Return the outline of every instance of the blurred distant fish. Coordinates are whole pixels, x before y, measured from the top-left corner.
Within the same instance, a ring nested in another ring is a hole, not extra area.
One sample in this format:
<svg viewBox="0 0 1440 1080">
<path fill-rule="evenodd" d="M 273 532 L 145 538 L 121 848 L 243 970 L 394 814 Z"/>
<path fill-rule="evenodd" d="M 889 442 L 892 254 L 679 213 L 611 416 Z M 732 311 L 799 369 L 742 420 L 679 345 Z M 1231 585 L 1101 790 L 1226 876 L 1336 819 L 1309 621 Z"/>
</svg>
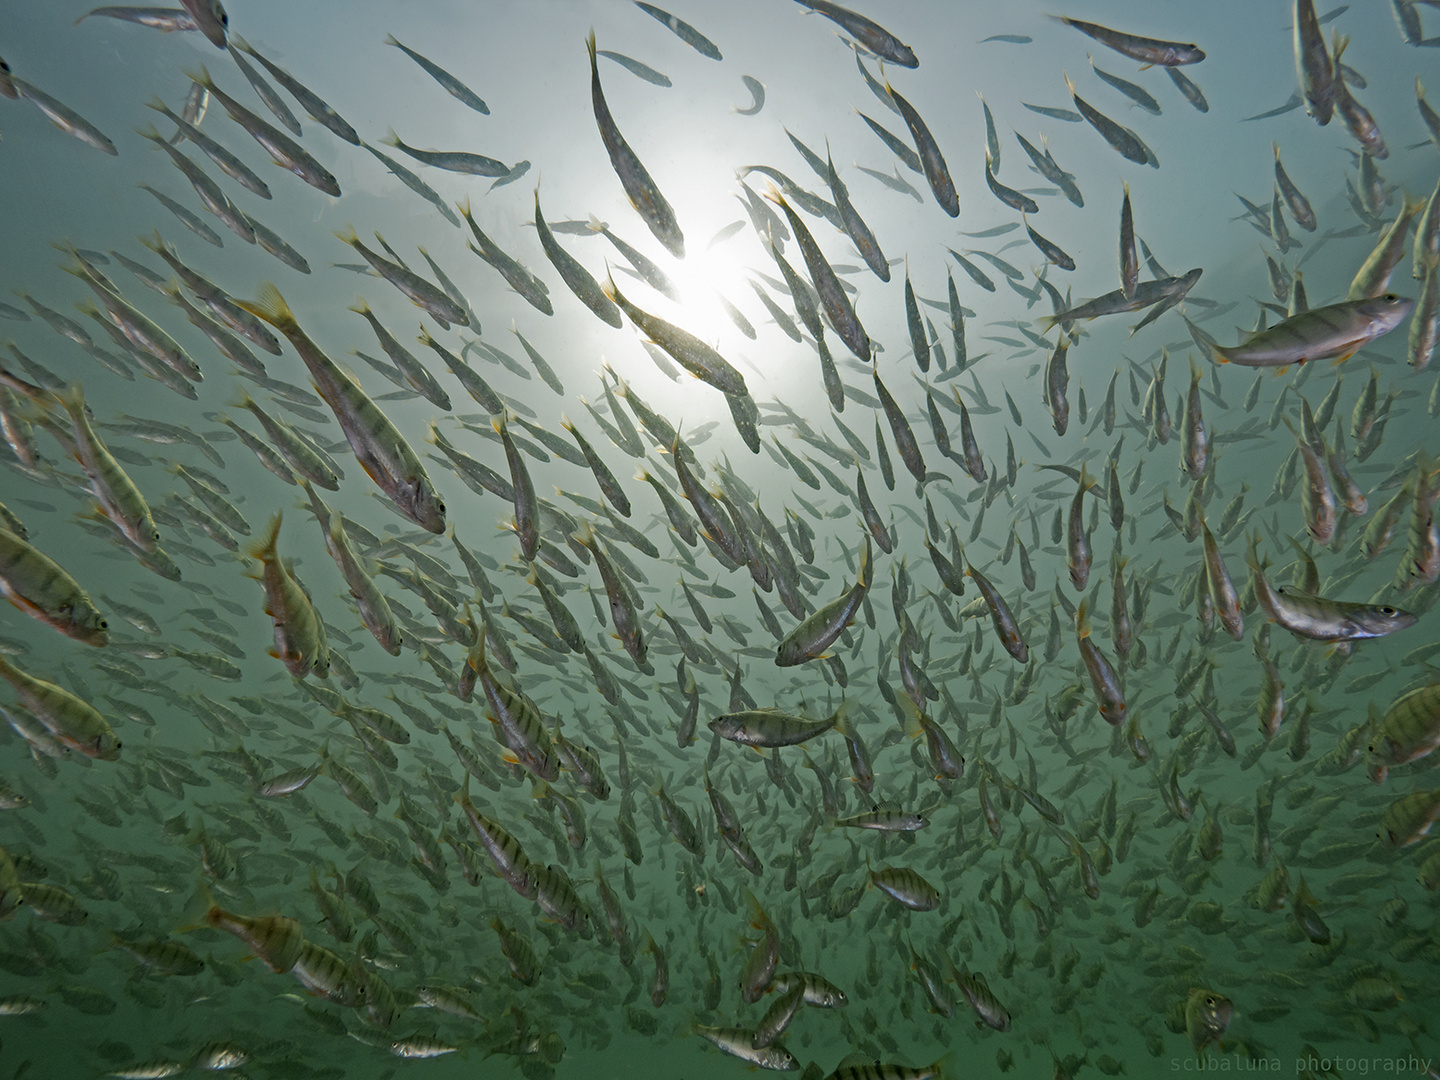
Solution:
<svg viewBox="0 0 1440 1080">
<path fill-rule="evenodd" d="M 607 50 L 598 50 L 597 55 L 605 57 L 617 63 L 638 77 L 655 85 L 668 88 L 674 85 L 669 77 L 632 58 Z"/>
<path fill-rule="evenodd" d="M 715 233 L 706 246 L 707 250 L 727 240 L 744 228 L 745 222 L 741 220 L 737 220 L 723 227 Z"/>
<path fill-rule="evenodd" d="M 765 85 L 757 79 L 747 75 L 741 75 L 742 80 L 753 96 L 752 104 L 744 108 L 734 107 L 733 111 L 738 114 L 747 116 L 756 115 L 763 108 L 765 101 Z"/>
<path fill-rule="evenodd" d="M 1208 113 L 1209 105 L 1200 87 L 1190 79 L 1178 67 L 1166 67 L 1165 71 L 1175 85 L 1190 104 L 1198 111 L 1202 113 Z"/>
<path fill-rule="evenodd" d="M 225 48 L 228 28 L 228 16 L 220 0 L 181 0 L 181 4 L 192 16 L 199 30 L 218 48 Z"/>
<path fill-rule="evenodd" d="M 7 66 L 5 73 L 4 85 L 15 92 L 6 96 L 17 96 L 29 101 L 57 127 L 86 144 L 113 156 L 119 154 L 114 145 L 104 133 L 67 106 L 37 88 L 10 74 Z"/>
<path fill-rule="evenodd" d="M 1084 123 L 1084 117 L 1079 113 L 1067 109 L 1035 105 L 1022 101 L 1022 106 L 1032 111 L 1049 118 L 1072 123 Z"/>
<path fill-rule="evenodd" d="M 708 58 L 718 61 L 723 59 L 721 52 L 710 40 L 692 26 L 663 10 L 640 0 L 634 0 L 640 9 L 659 21 L 694 49 Z"/>
<path fill-rule="evenodd" d="M 1014 44 L 1028 44 L 1032 42 L 1033 38 L 1027 35 L 1011 34 L 997 34 L 981 40 L 980 44 L 994 42 Z"/>
<path fill-rule="evenodd" d="M 487 193 L 495 191 L 499 187 L 507 186 L 526 175 L 531 167 L 531 162 L 527 159 L 518 162 L 503 176 L 495 180 L 487 191 Z"/>
<path fill-rule="evenodd" d="M 90 17 L 104 17 L 137 24 L 166 33 L 178 31 L 197 31 L 200 27 L 192 14 L 182 9 L 122 6 L 107 6 L 94 9 L 77 19 L 76 24 Z"/>
</svg>

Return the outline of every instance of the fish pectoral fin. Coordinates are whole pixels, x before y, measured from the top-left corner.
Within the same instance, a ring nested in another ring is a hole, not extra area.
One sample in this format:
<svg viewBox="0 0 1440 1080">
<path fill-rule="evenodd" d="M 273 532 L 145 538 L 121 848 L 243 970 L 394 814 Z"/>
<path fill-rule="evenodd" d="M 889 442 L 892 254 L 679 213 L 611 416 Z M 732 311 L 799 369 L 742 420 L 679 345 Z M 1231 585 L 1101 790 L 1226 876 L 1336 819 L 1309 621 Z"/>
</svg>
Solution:
<svg viewBox="0 0 1440 1080">
<path fill-rule="evenodd" d="M 1339 366 L 1351 357 L 1358 351 L 1360 346 L 1358 344 L 1355 348 L 1337 357 L 1333 362 L 1333 366 Z"/>
</svg>

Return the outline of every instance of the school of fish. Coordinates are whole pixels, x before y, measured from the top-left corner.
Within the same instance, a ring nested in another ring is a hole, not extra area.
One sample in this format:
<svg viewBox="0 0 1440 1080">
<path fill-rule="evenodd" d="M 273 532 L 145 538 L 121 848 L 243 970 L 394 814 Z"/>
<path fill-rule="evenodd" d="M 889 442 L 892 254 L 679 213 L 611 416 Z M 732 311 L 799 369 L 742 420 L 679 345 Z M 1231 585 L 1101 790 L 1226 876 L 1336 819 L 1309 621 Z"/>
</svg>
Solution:
<svg viewBox="0 0 1440 1080">
<path fill-rule="evenodd" d="M 400 1075 L 418 1058 L 542 1079 L 621 1067 L 801 1071 L 806 1080 L 1164 1073 L 1295 1061 L 1296 1076 L 1342 1076 L 1306 1062 L 1357 1053 L 1439 1078 L 1440 815 L 1440 649 L 1429 613 L 1440 589 L 1440 464 L 1427 434 L 1440 414 L 1440 118 L 1424 90 L 1440 28 L 1434 0 L 1333 8 L 1276 0 L 1241 30 L 1186 10 L 1135 7 L 1102 22 L 1016 11 L 1006 33 L 949 41 L 909 5 L 757 0 L 761 33 L 824 78 L 823 112 L 799 103 L 780 68 L 730 76 L 735 95 L 684 131 L 659 128 L 652 101 L 741 49 L 737 29 L 707 4 L 557 12 L 543 79 L 561 71 L 586 145 L 551 145 L 526 93 L 397 4 L 389 27 L 356 8 L 366 64 L 407 64 L 390 90 L 447 117 L 455 144 L 430 150 L 405 111 L 373 117 L 306 71 L 306 54 L 249 29 L 242 0 L 40 15 L 67 50 L 119 49 L 137 81 L 110 91 L 138 138 L 101 131 L 82 86 L 64 86 L 0 23 L 0 130 L 40 142 L 144 230 L 129 243 L 92 241 L 64 215 L 40 222 L 56 259 L 0 306 L 0 594 L 0 746 L 0 1060 L 14 1075 L 155 1078 L 206 1072 L 291 1079 Z M 1203 86 L 1241 33 L 1293 82 L 1286 104 L 1235 120 L 1273 130 L 1273 156 L 1236 163 L 1238 215 L 1210 221 L 1179 203 L 1171 139 L 1227 148 Z M 945 70 L 996 50 L 1029 69 L 1035 105 Z M 732 170 L 725 208 L 698 207 L 683 147 L 703 143 Z M 1186 231 L 1243 238 L 1240 264 L 1187 267 Z M 1359 53 L 1415 78 L 1403 110 L 1368 88 Z M 376 192 L 424 226 L 405 242 L 375 230 Z M 508 113 L 531 142 L 513 163 L 483 134 Z M 753 145 L 706 132 L 722 121 L 769 133 Z M 1033 69 L 1040 36 L 1064 58 L 1057 72 Z M 1307 162 L 1321 128 L 1329 174 Z"/>
</svg>

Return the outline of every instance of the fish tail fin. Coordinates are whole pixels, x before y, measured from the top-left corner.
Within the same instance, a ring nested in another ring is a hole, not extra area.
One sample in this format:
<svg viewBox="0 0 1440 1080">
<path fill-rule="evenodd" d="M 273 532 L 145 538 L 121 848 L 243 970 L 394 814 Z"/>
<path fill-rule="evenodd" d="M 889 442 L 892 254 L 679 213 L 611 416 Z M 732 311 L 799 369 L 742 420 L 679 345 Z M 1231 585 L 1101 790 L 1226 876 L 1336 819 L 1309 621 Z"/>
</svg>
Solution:
<svg viewBox="0 0 1440 1080">
<path fill-rule="evenodd" d="M 897 695 L 900 702 L 902 710 L 905 714 L 904 731 L 909 738 L 917 738 L 924 733 L 926 718 L 921 710 L 907 694 Z"/>
<path fill-rule="evenodd" d="M 275 556 L 278 543 L 278 538 L 282 522 L 282 511 L 277 511 L 272 517 L 264 536 L 251 545 L 248 552 L 251 557 L 262 561 Z"/>
<path fill-rule="evenodd" d="M 77 422 L 83 421 L 86 406 L 83 386 L 78 380 L 69 384 L 66 388 L 55 395 L 68 414 Z"/>
<path fill-rule="evenodd" d="M 259 298 L 254 302 L 239 300 L 235 301 L 236 305 L 285 333 L 299 329 L 297 320 L 286 302 L 274 284 L 267 282 L 262 288 Z"/>
<path fill-rule="evenodd" d="M 873 555 L 870 535 L 866 534 L 866 544 L 857 575 L 857 585 L 868 589 L 873 577 Z"/>
<path fill-rule="evenodd" d="M 396 47 L 401 47 L 399 41 L 391 34 L 387 34 L 384 44 Z"/>
<path fill-rule="evenodd" d="M 587 36 L 587 49 L 592 67 L 597 64 L 597 43 L 594 29 L 591 27 Z"/>
<path fill-rule="evenodd" d="M 401 147 L 401 141 L 393 128 L 387 128 L 387 133 L 380 141 L 382 145 L 397 148 Z"/>
<path fill-rule="evenodd" d="M 1058 315 L 1050 315 L 1048 316 L 1042 316 L 1039 320 L 1042 326 L 1042 332 L 1047 333 L 1062 321 Z"/>
<path fill-rule="evenodd" d="M 1088 619 L 1088 598 L 1082 600 L 1076 611 L 1076 627 L 1078 637 L 1082 639 L 1089 637 L 1091 633 L 1091 629 Z"/>
</svg>

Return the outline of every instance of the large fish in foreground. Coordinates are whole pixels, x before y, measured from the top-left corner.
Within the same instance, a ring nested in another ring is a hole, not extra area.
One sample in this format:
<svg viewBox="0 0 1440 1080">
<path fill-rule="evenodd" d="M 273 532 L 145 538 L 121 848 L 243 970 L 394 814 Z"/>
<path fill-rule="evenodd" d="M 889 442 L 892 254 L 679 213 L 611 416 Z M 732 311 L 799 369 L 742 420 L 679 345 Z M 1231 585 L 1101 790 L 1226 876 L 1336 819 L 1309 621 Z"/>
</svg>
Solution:
<svg viewBox="0 0 1440 1080">
<path fill-rule="evenodd" d="M 445 532 L 445 507 L 428 476 L 422 462 L 387 415 L 373 401 L 354 378 L 340 369 L 304 332 L 282 296 L 273 285 L 266 285 L 256 303 L 240 303 L 242 308 L 271 324 L 288 338 L 308 368 L 317 391 L 330 406 L 362 468 L 406 517 L 433 534 Z"/>
<path fill-rule="evenodd" d="M 1252 541 L 1249 558 L 1255 596 L 1261 608 L 1269 618 L 1293 634 L 1316 641 L 1339 642 L 1383 637 L 1407 628 L 1417 621 L 1418 616 L 1389 605 L 1332 600 L 1287 587 L 1275 587 L 1268 581 Z"/>
<path fill-rule="evenodd" d="M 1287 319 L 1271 328 L 1256 333 L 1237 346 L 1211 346 L 1211 354 L 1218 363 L 1231 363 L 1253 367 L 1283 367 L 1315 360 L 1334 358 L 1337 363 L 1347 359 L 1362 347 L 1392 330 L 1406 318 L 1415 305 L 1413 300 L 1389 293 L 1378 297 L 1350 300 L 1312 309 Z"/>
<path fill-rule="evenodd" d="M 58 742 L 91 758 L 103 760 L 117 760 L 122 745 L 107 720 L 87 702 L 59 686 L 26 674 L 0 655 L 0 677 L 9 682 L 25 707 Z"/>
<path fill-rule="evenodd" d="M 612 164 L 632 205 L 640 214 L 656 238 L 679 260 L 685 257 L 684 240 L 673 210 L 643 165 L 618 130 L 604 97 L 598 70 L 595 34 L 592 29 L 587 39 L 591 69 L 592 102 L 597 124 Z"/>
<path fill-rule="evenodd" d="M 0 592 L 18 609 L 75 640 L 94 646 L 104 646 L 108 639 L 106 620 L 95 607 L 89 596 L 73 577 L 56 562 L 8 529 L 0 528 Z"/>
</svg>

